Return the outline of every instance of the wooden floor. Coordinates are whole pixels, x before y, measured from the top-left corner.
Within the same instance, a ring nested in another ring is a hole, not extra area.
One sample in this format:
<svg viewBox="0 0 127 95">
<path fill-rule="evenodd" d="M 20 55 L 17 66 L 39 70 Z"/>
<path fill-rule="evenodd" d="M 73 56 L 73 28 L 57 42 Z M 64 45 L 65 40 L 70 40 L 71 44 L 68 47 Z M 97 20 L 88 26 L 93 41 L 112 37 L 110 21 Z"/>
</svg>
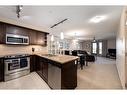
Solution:
<svg viewBox="0 0 127 95">
<path fill-rule="evenodd" d="M 84 67 L 84 68 L 82 71 L 79 67 L 78 70 L 78 84 L 76 89 L 122 89 L 118 75 L 115 63 L 115 60 L 105 58 L 101 57 L 98 57 L 95 63 L 90 63 L 88 67 Z M 0 89 L 50 89 L 46 83 L 34 72 L 30 74 L 23 77 L 6 82 L 1 82 L 0 85 Z"/>
</svg>

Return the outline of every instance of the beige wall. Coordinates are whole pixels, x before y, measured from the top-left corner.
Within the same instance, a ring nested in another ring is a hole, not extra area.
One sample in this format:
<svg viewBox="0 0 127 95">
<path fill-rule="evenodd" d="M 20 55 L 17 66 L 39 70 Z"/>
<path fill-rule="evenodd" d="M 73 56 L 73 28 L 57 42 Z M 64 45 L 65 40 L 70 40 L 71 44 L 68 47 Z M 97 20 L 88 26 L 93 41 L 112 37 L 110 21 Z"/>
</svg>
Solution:
<svg viewBox="0 0 127 95">
<path fill-rule="evenodd" d="M 116 64 L 117 68 L 121 83 L 123 88 L 125 88 L 125 9 L 123 9 L 120 20 L 119 29 L 117 33 L 116 43 L 117 55 Z"/>
<path fill-rule="evenodd" d="M 82 47 L 81 49 L 87 51 L 87 52 L 91 52 L 91 46 L 92 48 L 91 44 L 91 41 L 89 40 L 87 41 L 85 41 L 80 43 Z"/>
<path fill-rule="evenodd" d="M 19 45 L 21 46 L 15 45 L 2 45 L 4 44 L 0 45 L 0 55 L 14 54 L 28 54 L 26 53 L 31 54 L 32 52 L 32 48 L 35 48 L 35 53 L 46 53 L 47 51 L 47 47 L 43 47 L 38 45 L 34 45 L 24 46 Z"/>
<path fill-rule="evenodd" d="M 107 42 L 107 49 L 113 48 L 111 49 L 116 49 L 116 38 L 112 38 L 114 39 L 108 39 Z"/>
</svg>

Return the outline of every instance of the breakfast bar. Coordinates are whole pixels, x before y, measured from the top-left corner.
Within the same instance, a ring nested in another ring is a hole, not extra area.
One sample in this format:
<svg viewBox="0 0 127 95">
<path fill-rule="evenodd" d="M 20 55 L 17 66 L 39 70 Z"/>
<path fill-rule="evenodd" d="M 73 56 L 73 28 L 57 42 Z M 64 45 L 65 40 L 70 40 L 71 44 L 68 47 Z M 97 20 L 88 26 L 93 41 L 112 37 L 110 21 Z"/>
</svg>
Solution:
<svg viewBox="0 0 127 95">
<path fill-rule="evenodd" d="M 36 55 L 32 55 L 36 57 L 36 61 L 34 67 L 36 64 L 36 70 L 35 70 L 40 76 L 49 86 L 52 89 L 75 89 L 77 86 L 77 61 L 78 57 L 74 56 L 62 55 L 58 55 L 42 54 L 34 54 Z M 34 59 L 33 57 L 32 60 Z"/>
</svg>

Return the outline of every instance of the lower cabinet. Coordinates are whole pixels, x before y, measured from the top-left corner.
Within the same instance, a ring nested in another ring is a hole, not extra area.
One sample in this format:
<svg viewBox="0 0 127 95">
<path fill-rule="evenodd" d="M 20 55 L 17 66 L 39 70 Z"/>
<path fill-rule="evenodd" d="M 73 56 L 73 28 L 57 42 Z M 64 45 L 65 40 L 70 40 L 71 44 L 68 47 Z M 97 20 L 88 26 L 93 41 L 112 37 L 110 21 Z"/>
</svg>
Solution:
<svg viewBox="0 0 127 95">
<path fill-rule="evenodd" d="M 4 81 L 4 65 L 3 60 L 4 59 L 0 58 L 0 82 L 3 81 Z"/>
<path fill-rule="evenodd" d="M 75 89 L 77 86 L 77 61 L 75 60 L 62 64 L 55 61 L 50 60 L 42 57 L 36 56 L 31 56 L 31 60 L 32 58 L 31 62 L 32 60 L 34 61 L 32 62 L 31 63 L 32 69 L 31 67 L 31 71 L 36 71 L 41 78 L 48 84 L 51 89 Z M 36 64 L 33 63 L 35 62 Z M 35 65 L 35 69 L 34 67 Z"/>
<path fill-rule="evenodd" d="M 36 71 L 40 76 L 41 77 L 45 80 L 44 81 L 48 82 L 48 60 L 41 57 L 38 57 L 37 60 L 38 60 L 37 63 L 37 70 Z"/>
<path fill-rule="evenodd" d="M 61 72 L 61 89 L 73 89 L 77 87 L 77 61 L 72 61 L 70 62 L 69 62 L 65 64 L 62 65 Z"/>
<path fill-rule="evenodd" d="M 30 58 L 30 72 L 36 71 L 36 57 L 38 56 L 34 55 L 31 55 Z"/>
</svg>

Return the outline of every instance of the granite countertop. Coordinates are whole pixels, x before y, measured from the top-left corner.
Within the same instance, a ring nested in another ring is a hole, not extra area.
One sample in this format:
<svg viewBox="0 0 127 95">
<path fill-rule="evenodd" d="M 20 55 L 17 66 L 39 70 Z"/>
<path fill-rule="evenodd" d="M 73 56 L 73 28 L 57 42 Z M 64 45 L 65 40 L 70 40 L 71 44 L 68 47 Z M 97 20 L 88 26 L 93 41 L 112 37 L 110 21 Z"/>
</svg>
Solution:
<svg viewBox="0 0 127 95">
<path fill-rule="evenodd" d="M 76 60 L 80 57 L 76 56 L 64 55 L 52 55 L 40 53 L 35 53 L 31 54 L 28 55 L 35 55 L 48 59 L 62 64 L 66 63 L 70 61 Z M 1 58 L 5 56 L 8 56 L 6 55 L 0 55 L 0 59 Z"/>
<path fill-rule="evenodd" d="M 66 55 L 54 55 L 54 56 L 46 54 L 34 54 L 44 58 L 46 58 L 50 60 L 55 61 L 62 64 L 75 60 L 76 60 L 80 57 L 76 56 L 72 56 Z"/>
</svg>

